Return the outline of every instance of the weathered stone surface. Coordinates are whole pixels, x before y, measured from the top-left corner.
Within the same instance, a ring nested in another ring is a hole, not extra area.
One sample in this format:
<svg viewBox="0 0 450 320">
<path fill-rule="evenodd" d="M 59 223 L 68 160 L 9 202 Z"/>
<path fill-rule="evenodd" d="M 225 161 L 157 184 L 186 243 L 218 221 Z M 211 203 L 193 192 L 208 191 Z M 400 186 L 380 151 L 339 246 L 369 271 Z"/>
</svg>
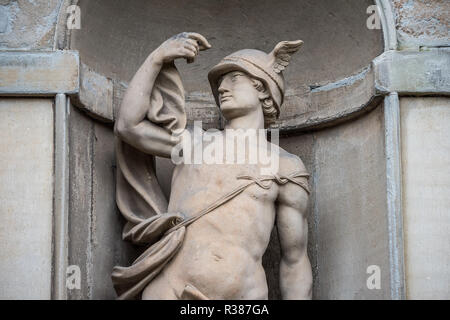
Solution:
<svg viewBox="0 0 450 320">
<path fill-rule="evenodd" d="M 290 152 L 300 156 L 311 174 L 310 183 L 313 191 L 310 198 L 308 219 L 309 227 L 308 251 L 311 261 L 314 279 L 313 299 L 390 299 L 389 266 L 385 189 L 384 134 L 382 108 L 378 107 L 370 113 L 352 121 L 327 129 L 281 139 L 280 145 Z M 369 265 L 378 265 L 381 269 L 381 290 L 369 290 L 366 286 L 367 275 L 366 270 Z"/>
<path fill-rule="evenodd" d="M 54 52 L 0 52 L 0 94 L 7 95 L 53 95 L 59 93 L 77 93 L 79 89 L 79 60 L 78 53 L 74 51 L 56 51 Z"/>
<path fill-rule="evenodd" d="M 53 114 L 52 99 L 29 99 L 1 98 L 0 103 L 0 259 L 0 299 L 51 299 L 52 263 L 53 175 Z"/>
<path fill-rule="evenodd" d="M 115 204 L 115 165 L 114 148 L 112 128 L 99 123 L 72 107 L 70 125 L 70 205 L 69 226 L 70 230 L 69 255 L 69 265 L 78 265 L 81 270 L 81 290 L 74 289 L 69 291 L 69 299 L 114 299 L 115 295 L 110 276 L 112 266 L 119 264 L 129 264 L 136 255 L 136 250 L 121 239 L 121 231 L 123 224 L 123 220 L 117 211 Z"/>
<path fill-rule="evenodd" d="M 82 24 L 81 29 L 72 31 L 70 48 L 79 50 L 83 61 L 97 72 L 111 79 L 128 82 L 149 53 L 153 50 L 166 38 L 183 30 L 200 32 L 211 41 L 213 48 L 203 54 L 192 64 L 187 65 L 182 60 L 178 65 L 183 76 L 187 92 L 210 92 L 206 77 L 208 70 L 224 56 L 241 48 L 254 48 L 269 52 L 281 38 L 289 40 L 302 39 L 305 43 L 299 55 L 294 58 L 291 71 L 286 74 L 289 89 L 296 89 L 303 85 L 332 82 L 344 78 L 369 65 L 370 61 L 383 51 L 382 30 L 369 30 L 366 26 L 367 15 L 365 10 L 375 2 L 368 0 L 356 0 L 341 2 L 333 0 L 297 0 L 269 1 L 263 2 L 254 0 L 242 2 L 236 0 L 220 2 L 191 1 L 188 7 L 179 5 L 179 1 L 173 0 L 158 3 L 141 0 L 134 1 L 132 6 L 128 1 L 116 1 L 104 0 L 98 1 L 80 0 L 79 4 L 81 8 Z"/>
<path fill-rule="evenodd" d="M 114 118 L 113 105 L 113 81 L 95 72 L 85 64 L 81 63 L 80 68 L 80 87 L 78 95 L 73 95 L 73 100 L 76 104 L 87 112 L 93 117 L 106 122 L 113 122 Z"/>
<path fill-rule="evenodd" d="M 112 79 L 114 83 L 113 109 L 116 113 L 127 84 L 148 53 L 155 49 L 163 39 L 183 29 L 199 31 L 211 40 L 213 47 L 206 53 L 202 53 L 195 63 L 187 65 L 181 61 L 177 65 L 182 73 L 186 92 L 186 106 L 189 122 L 202 119 L 206 127 L 223 128 L 223 122 L 215 106 L 206 77 L 207 72 L 222 56 L 245 46 L 269 51 L 281 36 L 294 39 L 301 38 L 306 42 L 290 71 L 286 74 L 288 87 L 286 100 L 278 127 L 284 130 L 302 130 L 313 127 L 322 122 L 333 123 L 337 118 L 350 117 L 369 110 L 378 103 L 365 96 L 371 91 L 364 91 L 363 86 L 369 87 L 372 79 L 372 72 L 366 69 L 372 59 L 382 52 L 382 35 L 380 30 L 370 30 L 366 28 L 366 9 L 373 1 L 355 1 L 343 5 L 331 0 L 319 3 L 308 0 L 256 5 L 251 2 L 237 6 L 227 2 L 226 7 L 196 2 L 192 3 L 194 17 L 182 23 L 178 17 L 185 11 L 173 1 L 165 2 L 163 6 L 140 1 L 131 6 L 125 3 L 117 2 L 112 5 L 109 1 L 92 2 L 80 1 L 83 20 L 81 30 L 72 30 L 71 48 L 79 50 L 83 60 L 97 74 Z M 87 101 L 82 105 L 93 114 L 109 122 L 110 108 L 106 94 L 104 99 L 98 104 Z M 228 23 L 243 13 L 246 19 L 236 24 Z M 323 94 L 310 93 L 310 85 L 315 90 L 324 87 Z M 318 26 L 309 21 L 313 15 L 316 21 L 328 21 Z M 247 23 L 246 34 L 242 34 L 242 22 Z M 224 21 L 228 21 L 220 29 L 216 26 Z M 366 67 L 362 74 L 351 75 Z M 348 50 L 356 45 L 360 50 Z M 348 81 L 340 90 L 336 87 Z M 130 38 L 124 30 L 135 35 Z M 268 23 L 273 19 L 277 19 L 277 23 Z M 259 10 L 248 10 L 255 7 Z"/>
<path fill-rule="evenodd" d="M 68 299 L 88 299 L 92 297 L 92 268 L 93 268 L 91 243 L 92 235 L 92 160 L 93 154 L 92 147 L 94 138 L 92 121 L 75 108 L 71 107 L 70 117 L 69 138 L 70 143 L 69 148 L 70 155 L 69 158 L 70 171 L 69 180 L 69 197 L 69 265 L 76 265 L 80 268 L 81 274 L 81 289 L 76 289 L 68 290 Z"/>
<path fill-rule="evenodd" d="M 315 200 L 313 204 L 313 215 L 316 220 L 317 274 L 315 286 L 315 297 L 322 299 L 390 299 L 389 264 L 386 207 L 386 177 L 385 172 L 383 115 L 381 107 L 361 118 L 314 134 L 314 169 L 313 176 Z M 378 265 L 381 270 L 381 290 L 369 290 L 365 284 L 369 275 L 365 272 L 370 265 Z"/>
<path fill-rule="evenodd" d="M 393 10 L 391 0 L 375 0 L 374 2 L 377 6 L 377 8 L 380 20 L 381 27 L 383 32 L 384 48 L 385 51 L 390 50 L 397 50 L 397 31 L 395 27 L 395 19 Z"/>
<path fill-rule="evenodd" d="M 0 50 L 52 50 L 54 42 L 55 27 L 57 22 L 60 5 L 63 1 L 59 0 L 35 1 L 23 0 L 5 0 L 0 3 L 0 16 L 6 20 L 0 19 Z"/>
<path fill-rule="evenodd" d="M 450 293 L 450 217 L 449 213 L 450 203 L 450 101 L 445 98 L 401 98 L 401 116 L 403 165 L 403 207 L 405 247 L 405 256 L 407 299 L 450 299 Z"/>
<path fill-rule="evenodd" d="M 450 46 L 449 30 L 450 26 L 450 5 L 448 0 L 422 0 L 418 1 L 402 0 L 390 0 L 393 4 L 396 20 L 398 39 L 400 49 L 413 48 L 418 48 L 421 46 Z"/>
<path fill-rule="evenodd" d="M 53 269 L 52 298 L 58 300 L 63 300 L 67 299 L 67 275 L 68 265 L 67 265 L 69 234 L 68 226 L 69 206 L 69 162 L 69 114 L 70 110 L 68 97 L 64 94 L 57 94 L 54 101 L 54 174 L 53 178 L 54 184 L 53 217 Z"/>
<path fill-rule="evenodd" d="M 383 104 L 385 137 L 386 178 L 386 190 L 387 212 L 389 248 L 391 294 L 391 298 L 396 300 L 405 299 L 404 255 L 404 247 L 402 209 L 402 191 L 401 144 L 400 103 L 398 93 L 390 93 L 384 100 Z"/>
<path fill-rule="evenodd" d="M 92 222 L 91 226 L 92 236 L 91 248 L 92 252 L 92 262 L 93 266 L 92 275 L 92 299 L 114 299 L 116 296 L 111 280 L 111 271 L 114 266 L 119 264 L 123 265 L 131 263 L 135 257 L 139 249 L 131 247 L 131 244 L 122 240 L 122 232 L 124 221 L 116 207 L 115 196 L 115 168 L 114 136 L 112 131 L 112 127 L 99 123 L 93 123 L 93 141 L 92 176 L 93 182 L 92 189 Z"/>
<path fill-rule="evenodd" d="M 377 97 L 375 91 L 373 69 L 369 66 L 353 76 L 341 80 L 335 83 L 324 84 L 312 90 L 308 87 L 287 91 L 284 104 L 281 110 L 280 118 L 270 128 L 276 128 L 285 133 L 299 131 L 333 125 L 369 111 L 380 101 L 382 97 Z M 225 121 L 222 117 L 219 108 L 215 103 L 211 94 L 203 94 L 198 92 L 187 95 L 186 100 L 186 112 L 188 119 L 188 124 L 192 125 L 195 121 L 203 121 L 203 129 L 216 128 L 222 129 Z M 119 106 L 127 86 L 123 84 L 114 86 L 115 90 L 115 109 Z"/>
<path fill-rule="evenodd" d="M 195 121 L 202 121 L 204 131 L 210 128 L 216 128 L 223 129 L 223 122 L 224 120 L 221 114 L 219 109 L 215 103 L 212 94 L 205 94 L 196 93 L 186 96 L 186 112 L 188 121 L 188 125 L 193 125 Z"/>
<path fill-rule="evenodd" d="M 397 92 L 404 95 L 410 94 L 417 95 L 429 95 L 434 94 L 450 95 L 450 51 L 447 47 L 441 49 L 434 49 L 427 51 L 406 51 L 402 52 L 388 51 L 376 58 L 373 63 L 375 72 L 376 90 L 380 93 Z"/>
<path fill-rule="evenodd" d="M 375 91 L 373 67 L 369 66 L 358 73 L 334 83 L 324 84 L 313 89 L 306 87 L 288 90 L 281 111 L 280 118 L 269 127 L 276 128 L 285 133 L 302 131 L 314 128 L 320 128 L 333 125 L 350 119 L 373 109 L 381 100 L 377 95 Z M 188 120 L 188 125 L 192 125 L 195 121 L 201 121 L 205 130 L 212 128 L 223 129 L 225 121 L 211 93 L 196 92 L 186 95 L 186 112 Z M 114 107 L 117 111 L 127 86 L 123 83 L 114 85 Z"/>
<path fill-rule="evenodd" d="M 9 15 L 6 8 L 4 7 L 0 7 L 0 33 L 5 33 L 7 29 L 9 20 Z"/>
<path fill-rule="evenodd" d="M 379 100 L 375 95 L 374 84 L 374 74 L 371 67 L 368 67 L 357 74 L 334 83 L 330 83 L 313 89 L 308 93 L 303 94 L 303 96 L 295 95 L 287 95 L 286 102 L 288 109 L 283 110 L 279 120 L 270 127 L 279 129 L 283 132 L 292 132 L 315 128 L 320 128 L 336 124 L 355 117 L 374 108 Z"/>
</svg>

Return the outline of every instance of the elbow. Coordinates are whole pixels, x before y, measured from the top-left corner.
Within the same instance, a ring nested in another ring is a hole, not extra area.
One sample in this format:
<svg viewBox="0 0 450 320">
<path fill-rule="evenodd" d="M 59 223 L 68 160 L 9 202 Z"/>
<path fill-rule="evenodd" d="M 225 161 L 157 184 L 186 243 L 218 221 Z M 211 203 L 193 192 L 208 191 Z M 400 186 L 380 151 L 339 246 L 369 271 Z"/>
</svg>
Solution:
<svg viewBox="0 0 450 320">
<path fill-rule="evenodd" d="M 114 128 L 114 132 L 115 136 L 123 140 L 127 138 L 130 134 L 132 130 L 124 121 L 119 118 L 115 123 Z"/>
<path fill-rule="evenodd" d="M 114 125 L 114 135 L 119 138 L 122 138 L 122 135 L 125 129 L 123 124 L 122 124 L 120 120 L 116 120 L 115 124 Z"/>
</svg>

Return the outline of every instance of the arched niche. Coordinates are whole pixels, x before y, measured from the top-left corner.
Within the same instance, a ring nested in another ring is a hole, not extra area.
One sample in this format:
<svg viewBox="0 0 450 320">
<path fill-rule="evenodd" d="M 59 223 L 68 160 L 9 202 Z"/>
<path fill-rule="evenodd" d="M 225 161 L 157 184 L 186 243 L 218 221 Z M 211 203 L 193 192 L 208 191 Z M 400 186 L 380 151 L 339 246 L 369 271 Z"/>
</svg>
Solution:
<svg viewBox="0 0 450 320">
<path fill-rule="evenodd" d="M 81 0 L 77 3 L 81 8 L 82 28 L 72 33 L 70 48 L 79 50 L 82 61 L 99 73 L 113 79 L 128 82 L 147 55 L 168 37 L 183 31 L 194 31 L 202 34 L 209 39 L 213 47 L 200 55 L 195 63 L 188 65 L 182 62 L 178 63 L 187 92 L 209 92 L 209 85 L 206 78 L 208 70 L 226 55 L 243 48 L 253 48 L 270 52 L 278 41 L 285 40 L 303 39 L 305 45 L 295 57 L 285 77 L 290 88 L 306 85 L 314 85 L 333 82 L 351 75 L 370 64 L 374 58 L 383 52 L 382 30 L 369 30 L 366 25 L 367 17 L 366 10 L 374 2 L 369 0 L 338 1 L 328 0 L 317 1 L 309 0 L 257 1 L 212 1 L 196 0 L 183 3 L 177 0 L 159 1 L 131 0 L 132 1 L 111 0 L 85 1 Z"/>
<path fill-rule="evenodd" d="M 369 292 L 365 284 L 366 266 L 374 256 L 375 263 L 389 269 L 385 216 L 385 189 L 383 117 L 380 97 L 376 94 L 371 61 L 384 51 L 383 31 L 367 28 L 367 8 L 375 3 L 368 0 L 337 1 L 333 0 L 232 1 L 211 1 L 201 0 L 182 2 L 173 0 L 157 2 L 141 0 L 102 0 L 94 1 L 80 0 L 82 29 L 70 31 L 68 48 L 79 51 L 81 64 L 112 83 L 113 107 L 117 108 L 124 89 L 136 70 L 151 51 L 167 38 L 182 31 L 197 31 L 209 39 L 214 48 L 200 54 L 195 63 L 188 65 L 183 61 L 176 62 L 183 79 L 188 100 L 187 107 L 189 120 L 206 119 L 210 126 L 221 127 L 221 119 L 214 104 L 207 79 L 207 71 L 224 56 L 242 48 L 255 48 L 269 52 L 281 40 L 302 39 L 305 43 L 300 52 L 295 55 L 285 75 L 287 82 L 287 98 L 279 122 L 275 124 L 282 132 L 281 146 L 301 157 L 312 175 L 311 183 L 313 188 L 310 204 L 309 227 L 309 253 L 313 267 L 315 298 L 388 297 L 389 285 L 383 291 Z M 280 252 L 275 231 L 264 261 L 269 287 L 269 298 L 280 298 L 278 283 L 278 264 Z M 159 178 L 167 195 L 170 188 L 171 163 L 158 160 Z M 389 283 L 387 274 L 383 279 L 383 284 Z"/>
</svg>

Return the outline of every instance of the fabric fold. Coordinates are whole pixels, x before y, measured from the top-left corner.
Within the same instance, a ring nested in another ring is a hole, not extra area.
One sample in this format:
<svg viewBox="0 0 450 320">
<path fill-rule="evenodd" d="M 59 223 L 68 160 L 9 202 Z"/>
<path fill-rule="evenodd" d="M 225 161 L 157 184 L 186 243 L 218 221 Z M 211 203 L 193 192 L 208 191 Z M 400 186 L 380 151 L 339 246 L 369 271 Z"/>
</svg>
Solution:
<svg viewBox="0 0 450 320">
<path fill-rule="evenodd" d="M 152 243 L 150 247 L 129 267 L 114 267 L 112 274 L 113 284 L 120 300 L 137 298 L 145 288 L 146 285 L 151 282 L 178 251 L 183 242 L 185 233 L 185 227 L 182 227 L 166 235 L 156 242 Z M 156 228 L 149 233 L 154 232 L 153 236 L 155 239 L 162 236 L 166 230 L 161 231 L 161 229 Z M 159 218 L 152 222 L 157 223 Z"/>
<path fill-rule="evenodd" d="M 155 166 L 155 157 L 137 149 L 116 137 L 116 158 L 117 162 L 116 183 L 116 203 L 121 213 L 127 222 L 123 231 L 123 239 L 139 245 L 146 245 L 150 246 L 145 252 L 128 267 L 115 266 L 112 273 L 113 284 L 119 299 L 130 299 L 137 298 L 146 285 L 152 280 L 177 252 L 184 239 L 185 228 L 180 228 L 161 240 L 163 234 L 181 220 L 180 215 L 166 213 L 168 204 L 156 177 Z M 186 125 L 185 100 L 184 90 L 179 73 L 174 64 L 164 64 L 156 79 L 150 98 L 147 119 L 171 133 L 184 129 Z"/>
</svg>

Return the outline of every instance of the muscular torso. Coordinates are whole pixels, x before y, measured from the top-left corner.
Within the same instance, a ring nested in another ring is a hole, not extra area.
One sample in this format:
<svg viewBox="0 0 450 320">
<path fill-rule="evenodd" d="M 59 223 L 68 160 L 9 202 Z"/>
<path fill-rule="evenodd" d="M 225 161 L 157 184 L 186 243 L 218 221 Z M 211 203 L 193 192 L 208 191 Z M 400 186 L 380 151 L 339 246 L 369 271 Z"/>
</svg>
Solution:
<svg viewBox="0 0 450 320">
<path fill-rule="evenodd" d="M 280 187 L 273 181 L 267 190 L 255 184 L 248 187 L 238 196 L 209 213 L 187 227 L 184 242 L 179 251 L 164 269 L 150 284 L 143 294 L 148 298 L 179 298 L 186 285 L 191 284 L 210 299 L 267 299 L 267 286 L 265 274 L 262 264 L 262 257 L 268 245 L 276 214 L 276 202 Z M 261 176 L 259 164 L 182 164 L 177 166 L 174 172 L 168 212 L 181 212 L 187 218 L 195 215 L 220 197 L 248 181 L 236 179 L 240 175 Z M 166 296 L 160 296 L 163 291 Z"/>
</svg>

